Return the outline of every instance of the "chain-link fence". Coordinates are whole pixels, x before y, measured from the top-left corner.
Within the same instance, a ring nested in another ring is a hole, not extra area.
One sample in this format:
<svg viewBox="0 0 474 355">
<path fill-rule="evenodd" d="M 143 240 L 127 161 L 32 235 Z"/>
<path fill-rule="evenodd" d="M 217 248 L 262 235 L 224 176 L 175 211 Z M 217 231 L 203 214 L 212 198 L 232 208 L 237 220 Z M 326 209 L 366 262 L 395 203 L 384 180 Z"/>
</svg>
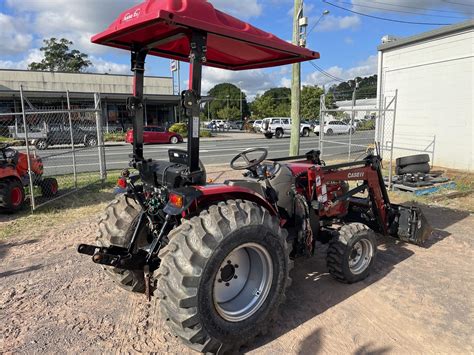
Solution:
<svg viewBox="0 0 474 355">
<path fill-rule="evenodd" d="M 33 210 L 41 206 L 106 178 L 105 156 L 102 129 L 102 120 L 99 94 L 92 94 L 89 100 L 71 103 L 69 92 L 64 93 L 68 107 L 50 107 L 28 99 L 28 94 L 20 88 L 20 99 L 21 109 L 0 113 L 0 204 L 3 209 L 12 210 L 20 209 L 23 205 L 29 202 Z"/>
<path fill-rule="evenodd" d="M 356 106 L 356 102 L 354 99 L 351 107 L 335 108 L 326 108 L 324 95 L 321 96 L 320 107 L 320 115 L 319 126 L 315 128 L 315 132 L 319 137 L 319 143 L 324 161 L 339 162 L 352 161 L 361 159 L 370 151 L 379 150 L 383 160 L 387 162 L 391 181 L 393 153 L 393 146 L 395 127 L 397 92 L 393 96 L 384 98 L 380 106 L 371 108 L 362 108 Z"/>
</svg>

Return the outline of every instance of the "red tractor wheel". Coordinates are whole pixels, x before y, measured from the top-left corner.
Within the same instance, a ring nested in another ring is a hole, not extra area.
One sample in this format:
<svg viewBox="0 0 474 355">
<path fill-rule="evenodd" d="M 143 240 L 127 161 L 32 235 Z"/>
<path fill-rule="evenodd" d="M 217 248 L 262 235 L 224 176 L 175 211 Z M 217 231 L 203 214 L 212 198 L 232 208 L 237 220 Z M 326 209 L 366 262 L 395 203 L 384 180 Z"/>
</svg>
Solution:
<svg viewBox="0 0 474 355">
<path fill-rule="evenodd" d="M 25 199 L 25 193 L 24 188 L 20 181 L 16 179 L 5 179 L 0 181 L 0 209 L 9 212 L 16 212 L 20 210 L 23 206 Z"/>
<path fill-rule="evenodd" d="M 44 178 L 39 185 L 41 189 L 42 195 L 45 197 L 52 197 L 56 195 L 57 195 L 59 189 L 57 180 L 54 178 Z"/>
</svg>

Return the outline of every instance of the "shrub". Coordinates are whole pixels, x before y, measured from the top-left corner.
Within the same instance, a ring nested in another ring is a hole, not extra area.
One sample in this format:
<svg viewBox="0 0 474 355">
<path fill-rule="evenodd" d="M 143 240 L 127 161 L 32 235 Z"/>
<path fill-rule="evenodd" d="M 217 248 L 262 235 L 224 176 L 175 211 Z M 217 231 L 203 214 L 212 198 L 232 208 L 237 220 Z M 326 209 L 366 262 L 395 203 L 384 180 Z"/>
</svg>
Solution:
<svg viewBox="0 0 474 355">
<path fill-rule="evenodd" d="M 175 133 L 179 134 L 183 137 L 187 137 L 188 136 L 187 125 L 186 123 L 174 123 L 169 129 L 169 131 Z M 210 131 L 201 129 L 200 132 L 200 137 L 212 137 L 212 135 Z"/>
<path fill-rule="evenodd" d="M 361 131 L 370 130 L 374 130 L 375 128 L 375 120 L 365 120 L 361 122 L 360 122 L 357 127 L 357 130 Z"/>
<path fill-rule="evenodd" d="M 103 138 L 105 143 L 106 142 L 124 142 L 125 140 L 125 135 L 127 134 L 120 132 L 121 133 L 116 132 L 114 133 L 104 133 Z"/>
</svg>

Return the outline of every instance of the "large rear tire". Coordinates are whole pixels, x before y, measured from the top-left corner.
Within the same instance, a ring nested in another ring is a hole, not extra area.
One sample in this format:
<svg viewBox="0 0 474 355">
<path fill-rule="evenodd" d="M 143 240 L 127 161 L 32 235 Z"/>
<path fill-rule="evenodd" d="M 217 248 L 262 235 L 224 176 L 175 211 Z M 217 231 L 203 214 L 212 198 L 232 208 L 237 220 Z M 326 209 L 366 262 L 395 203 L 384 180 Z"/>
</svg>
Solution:
<svg viewBox="0 0 474 355">
<path fill-rule="evenodd" d="M 173 332 L 187 345 L 195 350 L 203 352 L 227 352 L 236 351 L 248 341 L 265 330 L 284 298 L 285 288 L 290 285 L 289 272 L 292 265 L 289 259 L 289 248 L 286 242 L 287 232 L 279 226 L 279 220 L 262 207 L 254 203 L 240 200 L 230 200 L 212 206 L 201 212 L 199 216 L 186 220 L 169 234 L 170 243 L 160 251 L 161 265 L 157 272 L 157 292 L 160 302 L 161 313 Z"/>
<path fill-rule="evenodd" d="M 352 283 L 360 281 L 366 278 L 369 274 L 375 261 L 376 249 L 377 251 L 375 233 L 368 227 L 361 223 L 350 223 L 345 225 L 338 231 L 338 235 L 330 241 L 327 253 L 327 266 L 331 275 L 339 281 L 346 283 Z"/>
<path fill-rule="evenodd" d="M 99 246 L 108 247 L 112 245 L 123 247 L 128 247 L 130 241 L 137 222 L 140 207 L 134 199 L 126 195 L 120 195 L 106 207 L 105 213 L 99 218 L 99 229 L 96 241 Z M 137 292 L 145 292 L 145 286 L 144 275 L 142 271 L 134 271 L 111 267 L 104 267 L 106 274 L 110 278 L 121 287 L 128 291 Z M 148 245 L 147 238 L 146 228 L 142 228 L 137 240 L 137 247 Z"/>
</svg>

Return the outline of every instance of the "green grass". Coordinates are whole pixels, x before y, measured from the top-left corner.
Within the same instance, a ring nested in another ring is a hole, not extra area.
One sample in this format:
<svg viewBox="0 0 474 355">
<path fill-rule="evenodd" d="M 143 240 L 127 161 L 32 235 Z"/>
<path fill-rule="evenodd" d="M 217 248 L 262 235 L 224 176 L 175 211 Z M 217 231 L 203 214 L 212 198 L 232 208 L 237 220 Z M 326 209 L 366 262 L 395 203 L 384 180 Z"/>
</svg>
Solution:
<svg viewBox="0 0 474 355">
<path fill-rule="evenodd" d="M 18 140 L 8 137 L 0 136 L 0 143 L 5 143 L 9 144 L 13 146 L 19 146 L 24 145 L 24 141 Z"/>
<path fill-rule="evenodd" d="M 79 174 L 78 177 L 82 183 L 95 182 L 73 193 L 46 204 L 36 210 L 32 213 L 28 206 L 22 211 L 16 214 L 0 216 L 0 240 L 9 238 L 13 236 L 32 235 L 38 237 L 42 237 L 53 228 L 80 220 L 87 220 L 103 211 L 108 202 L 114 199 L 113 189 L 120 174 L 120 171 L 109 171 L 108 176 L 105 182 L 97 182 L 96 176 L 88 177 L 87 174 Z M 60 188 L 64 189 L 72 181 L 72 176 L 63 176 L 58 178 Z"/>
<path fill-rule="evenodd" d="M 105 143 L 106 142 L 125 142 L 125 139 L 126 133 L 104 133 L 103 138 Z"/>
</svg>

